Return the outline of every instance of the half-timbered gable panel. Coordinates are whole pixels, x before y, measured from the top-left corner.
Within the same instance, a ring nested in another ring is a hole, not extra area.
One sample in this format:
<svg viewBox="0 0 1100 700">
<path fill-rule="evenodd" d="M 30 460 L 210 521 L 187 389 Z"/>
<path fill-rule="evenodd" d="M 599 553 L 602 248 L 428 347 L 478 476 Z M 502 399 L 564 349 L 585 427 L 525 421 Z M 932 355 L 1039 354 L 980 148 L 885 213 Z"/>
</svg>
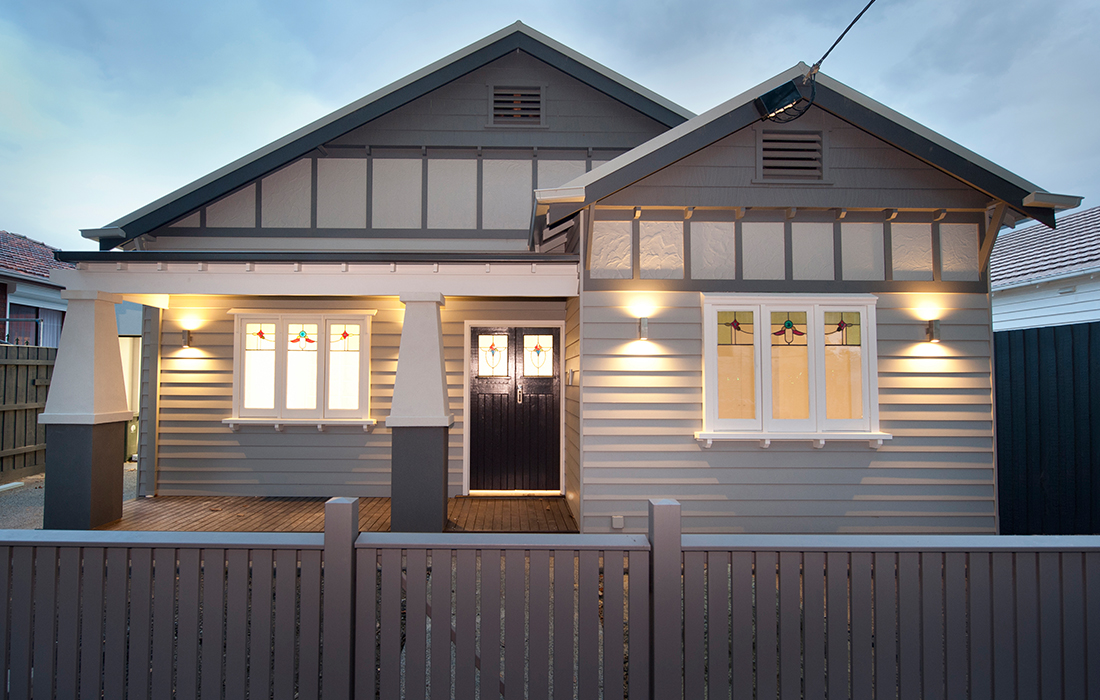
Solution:
<svg viewBox="0 0 1100 700">
<path fill-rule="evenodd" d="M 668 127 L 531 55 L 517 50 L 379 117 L 153 232 L 141 245 L 146 250 L 192 249 L 303 250 L 331 247 L 366 251 L 411 250 L 430 245 L 433 250 L 514 251 L 527 249 L 534 188 L 559 186 L 664 131 Z"/>
</svg>

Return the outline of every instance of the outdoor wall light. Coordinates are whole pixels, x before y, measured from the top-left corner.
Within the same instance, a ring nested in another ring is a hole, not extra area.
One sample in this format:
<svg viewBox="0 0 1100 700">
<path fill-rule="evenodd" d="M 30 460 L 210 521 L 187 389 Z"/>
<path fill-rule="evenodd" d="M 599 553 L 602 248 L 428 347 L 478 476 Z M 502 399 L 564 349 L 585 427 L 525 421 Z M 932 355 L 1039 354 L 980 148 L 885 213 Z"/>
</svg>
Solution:
<svg viewBox="0 0 1100 700">
<path fill-rule="evenodd" d="M 648 317 L 643 317 L 638 319 L 638 340 L 648 340 L 648 321 L 649 321 Z"/>
<path fill-rule="evenodd" d="M 184 348 L 190 348 L 192 339 L 191 330 L 188 329 L 184 329 L 181 334 L 182 346 Z"/>
<path fill-rule="evenodd" d="M 940 320 L 936 319 L 927 321 L 926 335 L 927 342 L 935 343 L 939 343 L 941 339 L 940 328 Z"/>
</svg>

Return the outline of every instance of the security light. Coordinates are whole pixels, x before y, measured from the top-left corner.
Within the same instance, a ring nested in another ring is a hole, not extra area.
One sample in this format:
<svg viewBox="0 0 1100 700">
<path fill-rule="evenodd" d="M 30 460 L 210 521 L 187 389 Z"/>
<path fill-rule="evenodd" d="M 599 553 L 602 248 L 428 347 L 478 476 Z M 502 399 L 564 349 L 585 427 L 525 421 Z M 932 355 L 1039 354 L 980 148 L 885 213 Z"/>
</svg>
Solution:
<svg viewBox="0 0 1100 700">
<path fill-rule="evenodd" d="M 927 342 L 935 343 L 939 343 L 941 339 L 940 332 L 940 322 L 937 318 L 936 320 L 929 320 L 926 329 L 926 334 Z"/>
<path fill-rule="evenodd" d="M 754 100 L 754 104 L 763 118 L 771 118 L 793 106 L 801 100 L 802 96 L 793 80 L 768 92 Z"/>
</svg>

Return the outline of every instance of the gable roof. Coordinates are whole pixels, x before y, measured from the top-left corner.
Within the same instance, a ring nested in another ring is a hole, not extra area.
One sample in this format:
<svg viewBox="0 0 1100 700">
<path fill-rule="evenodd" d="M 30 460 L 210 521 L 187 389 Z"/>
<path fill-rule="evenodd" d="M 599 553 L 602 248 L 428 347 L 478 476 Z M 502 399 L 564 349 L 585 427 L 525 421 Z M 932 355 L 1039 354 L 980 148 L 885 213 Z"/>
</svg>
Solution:
<svg viewBox="0 0 1100 700">
<path fill-rule="evenodd" d="M 1005 203 L 1023 216 L 1034 218 L 1052 227 L 1055 222 L 1051 206 L 1030 206 L 1032 202 L 1054 199 L 1071 206 L 1079 205 L 1079 198 L 1050 195 L 1031 183 L 878 102 L 819 72 L 816 77 L 814 105 L 889 143 L 916 158 Z M 809 98 L 810 86 L 803 86 L 801 78 L 811 69 L 801 62 L 790 69 L 645 143 L 560 187 L 535 192 L 540 204 L 550 205 L 548 223 L 553 224 L 583 208 L 759 120 L 760 115 L 753 103 L 754 99 L 792 81 L 804 98 Z"/>
<path fill-rule="evenodd" d="M 990 261 L 990 276 L 992 289 L 1003 289 L 1100 270 L 1100 206 L 1059 216 L 1057 229 L 1053 231 L 1039 225 L 1013 230 L 1002 230 L 998 236 Z"/>
<path fill-rule="evenodd" d="M 200 206 L 292 161 L 329 141 L 357 128 L 513 51 L 521 50 L 602 92 L 662 124 L 671 127 L 690 119 L 694 114 L 619 74 L 517 21 L 513 24 L 313 122 L 101 228 L 81 230 L 84 237 L 99 240 L 101 250 L 107 250 L 168 223 Z"/>
<path fill-rule="evenodd" d="M 54 254 L 57 250 L 47 245 L 7 231 L 0 230 L 0 277 L 7 273 L 13 273 L 16 277 L 37 279 L 49 284 L 49 269 L 60 268 L 72 268 L 74 265 L 56 260 Z"/>
</svg>

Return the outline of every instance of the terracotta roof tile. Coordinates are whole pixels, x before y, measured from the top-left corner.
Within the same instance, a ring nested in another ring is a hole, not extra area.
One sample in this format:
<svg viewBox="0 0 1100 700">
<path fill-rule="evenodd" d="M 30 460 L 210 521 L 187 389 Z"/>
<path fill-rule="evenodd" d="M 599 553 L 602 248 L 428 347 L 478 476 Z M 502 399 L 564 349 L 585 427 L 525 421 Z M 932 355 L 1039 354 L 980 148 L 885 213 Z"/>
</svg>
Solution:
<svg viewBox="0 0 1100 700">
<path fill-rule="evenodd" d="M 25 275 L 48 279 L 50 269 L 59 268 L 74 268 L 73 264 L 57 261 L 54 257 L 54 248 L 20 235 L 0 230 L 0 271 L 6 270 Z"/>
<path fill-rule="evenodd" d="M 990 261 L 990 276 L 993 289 L 1013 287 L 1048 278 L 1100 269 L 1100 206 L 1057 217 L 1057 229 L 1052 230 L 1043 225 L 1036 225 L 1016 230 L 1006 230 L 999 232 Z"/>
</svg>

